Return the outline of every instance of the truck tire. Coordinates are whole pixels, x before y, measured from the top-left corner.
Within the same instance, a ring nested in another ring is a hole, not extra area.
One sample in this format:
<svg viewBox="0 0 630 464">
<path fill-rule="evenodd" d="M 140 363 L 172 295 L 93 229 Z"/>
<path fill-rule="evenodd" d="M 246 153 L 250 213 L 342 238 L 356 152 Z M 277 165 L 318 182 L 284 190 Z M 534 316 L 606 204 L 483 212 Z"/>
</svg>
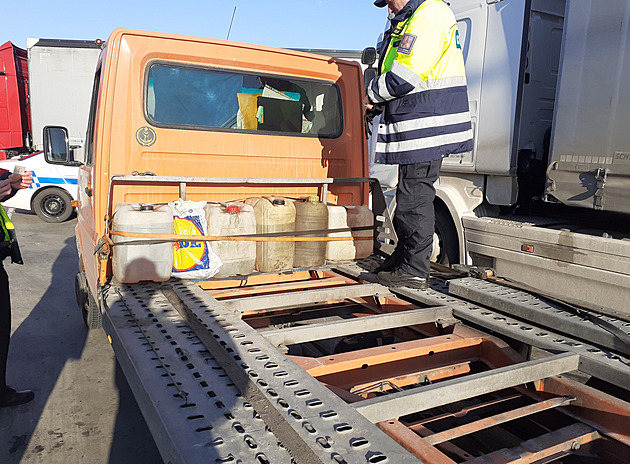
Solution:
<svg viewBox="0 0 630 464">
<path fill-rule="evenodd" d="M 43 220 L 50 223 L 58 223 L 63 222 L 69 219 L 73 212 L 73 208 L 71 204 L 72 200 L 70 195 L 62 189 L 56 188 L 49 188 L 40 191 L 34 196 L 32 201 L 33 209 L 38 216 Z"/>
<path fill-rule="evenodd" d="M 82 311 L 83 321 L 88 329 L 98 329 L 102 327 L 102 314 L 94 298 L 91 293 L 87 284 L 87 280 L 84 272 L 80 272 L 76 274 L 75 281 L 75 293 L 77 304 Z"/>
<path fill-rule="evenodd" d="M 86 307 L 83 311 L 83 318 L 87 328 L 91 330 L 96 329 L 102 328 L 102 315 L 101 311 L 92 295 L 88 289 L 88 301 Z"/>
</svg>

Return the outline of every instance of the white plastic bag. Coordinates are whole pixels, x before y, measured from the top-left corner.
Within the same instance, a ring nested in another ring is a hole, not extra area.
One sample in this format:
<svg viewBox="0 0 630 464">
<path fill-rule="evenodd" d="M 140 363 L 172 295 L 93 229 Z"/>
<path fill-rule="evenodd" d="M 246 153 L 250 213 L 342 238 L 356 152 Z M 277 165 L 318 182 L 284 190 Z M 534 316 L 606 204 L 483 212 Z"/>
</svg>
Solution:
<svg viewBox="0 0 630 464">
<path fill-rule="evenodd" d="M 197 242 L 192 241 L 179 241 L 174 244 L 174 252 L 173 277 L 189 279 L 207 279 L 213 277 L 219 270 L 222 265 L 221 260 L 212 249 L 207 242 Z M 207 235 L 207 223 L 204 208 L 206 202 L 185 201 L 181 199 L 169 204 L 173 211 L 174 219 L 174 232 L 178 235 Z"/>
</svg>

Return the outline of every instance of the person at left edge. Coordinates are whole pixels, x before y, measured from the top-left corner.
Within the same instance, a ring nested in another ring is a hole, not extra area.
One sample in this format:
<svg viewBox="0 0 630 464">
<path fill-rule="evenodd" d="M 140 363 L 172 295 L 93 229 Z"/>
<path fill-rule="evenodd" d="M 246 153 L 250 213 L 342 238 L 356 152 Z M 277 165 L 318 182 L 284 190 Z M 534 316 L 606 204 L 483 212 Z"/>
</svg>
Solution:
<svg viewBox="0 0 630 464">
<path fill-rule="evenodd" d="M 0 204 L 0 408 L 20 405 L 31 401 L 34 397 L 33 392 L 29 390 L 17 391 L 6 384 L 6 370 L 11 329 L 11 311 L 8 276 L 3 266 L 4 258 L 11 257 L 11 263 L 23 264 L 14 228 L 12 223 Z M 13 175 L 9 172 L 2 170 L 0 174 L 0 203 L 12 197 L 18 190 L 30 187 L 32 180 L 32 172 L 27 172 L 22 175 Z"/>
</svg>

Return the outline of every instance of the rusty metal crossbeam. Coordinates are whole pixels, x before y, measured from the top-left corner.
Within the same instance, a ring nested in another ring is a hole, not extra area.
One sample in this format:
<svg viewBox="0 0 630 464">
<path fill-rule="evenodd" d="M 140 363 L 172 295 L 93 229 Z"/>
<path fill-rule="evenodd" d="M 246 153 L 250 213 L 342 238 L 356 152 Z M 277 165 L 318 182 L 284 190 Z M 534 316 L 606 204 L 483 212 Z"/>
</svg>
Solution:
<svg viewBox="0 0 630 464">
<path fill-rule="evenodd" d="M 412 413 L 433 408 L 507 388 L 528 383 L 537 380 L 577 370 L 579 365 L 580 356 L 573 353 L 566 353 L 542 359 L 500 368 L 487 372 L 473 374 L 463 378 L 453 379 L 436 384 L 421 387 L 380 397 L 368 399 L 353 405 L 357 410 L 372 422 L 376 423 L 404 416 Z"/>
<path fill-rule="evenodd" d="M 435 445 L 461 437 L 482 430 L 544 411 L 562 406 L 566 406 L 575 401 L 575 398 L 569 397 L 558 397 L 546 401 L 542 401 L 537 403 L 479 420 L 435 434 L 424 438 L 430 445 Z"/>
<path fill-rule="evenodd" d="M 465 462 L 467 463 L 502 464 L 514 463 L 523 464 L 543 462 L 549 462 L 550 458 L 555 457 L 561 457 L 566 455 L 582 446 L 600 438 L 600 434 L 590 426 L 581 423 L 577 423 L 524 442 L 519 446 L 509 449 L 503 449 Z"/>
<path fill-rule="evenodd" d="M 226 308 L 235 312 L 245 312 L 262 311 L 266 312 L 286 308 L 295 308 L 306 305 L 320 304 L 332 301 L 341 301 L 352 298 L 379 296 L 383 297 L 392 295 L 387 288 L 378 284 L 359 284 L 355 285 L 344 286 L 340 288 L 330 288 L 300 291 L 275 295 L 254 296 L 241 298 L 233 300 L 221 301 Z"/>
<path fill-rule="evenodd" d="M 396 376 L 376 383 L 358 384 L 351 388 L 349 392 L 359 395 L 364 395 L 376 392 L 384 392 L 390 390 L 399 390 L 403 388 L 419 384 L 434 382 L 448 378 L 469 374 L 471 370 L 471 361 L 465 361 L 463 362 L 426 370 L 422 370 Z"/>
<path fill-rule="evenodd" d="M 419 458 L 424 462 L 434 464 L 456 464 L 456 461 L 451 459 L 435 447 L 430 445 L 416 433 L 408 428 L 400 422 L 395 420 L 378 423 L 378 427 L 396 440 L 399 444 Z"/>
<path fill-rule="evenodd" d="M 467 415 L 472 412 L 481 412 L 518 399 L 523 398 L 523 395 L 519 393 L 514 394 L 471 405 L 465 408 L 455 412 L 448 412 L 424 418 L 420 420 L 405 423 L 410 429 L 414 430 L 418 427 L 425 427 L 429 424 L 448 418 L 462 417 Z"/>
<path fill-rule="evenodd" d="M 233 288 L 220 288 L 215 290 L 211 289 L 207 293 L 217 300 L 231 298 L 240 298 L 252 296 L 302 290 L 306 287 L 311 289 L 318 288 L 326 288 L 352 285 L 356 285 L 356 282 L 340 276 L 336 276 L 307 281 L 303 280 L 291 281 L 273 284 L 253 285 L 241 286 Z"/>
<path fill-rule="evenodd" d="M 442 335 L 425 339 L 421 339 L 404 342 L 393 345 L 388 345 L 363 349 L 359 352 L 338 353 L 333 356 L 325 356 L 313 359 L 309 358 L 295 359 L 310 375 L 322 381 L 329 381 L 328 377 L 336 374 L 345 375 L 353 371 L 359 371 L 368 372 L 375 369 L 381 376 L 388 365 L 401 362 L 416 368 L 424 363 L 417 362 L 420 357 L 440 358 L 441 362 L 435 361 L 438 365 L 442 362 L 452 363 L 471 359 L 479 356 L 479 347 L 483 340 L 479 338 L 468 337 L 464 338 L 452 335 Z M 362 379 L 354 374 L 352 379 L 354 384 Z"/>
</svg>

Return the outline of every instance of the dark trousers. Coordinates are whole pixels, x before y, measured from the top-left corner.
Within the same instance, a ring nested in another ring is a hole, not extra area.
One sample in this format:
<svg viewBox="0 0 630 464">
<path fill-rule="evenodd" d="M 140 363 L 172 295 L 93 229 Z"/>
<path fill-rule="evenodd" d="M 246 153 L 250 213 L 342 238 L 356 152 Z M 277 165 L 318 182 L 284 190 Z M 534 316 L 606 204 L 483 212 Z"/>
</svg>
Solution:
<svg viewBox="0 0 630 464">
<path fill-rule="evenodd" d="M 434 183 L 439 177 L 442 160 L 437 160 L 405 165 L 399 165 L 399 175 L 396 196 L 396 209 L 393 222 L 398 238 L 398 244 L 395 253 L 400 254 L 401 258 L 400 268 L 406 272 L 419 277 L 428 278 L 430 270 L 430 257 L 432 250 L 434 227 L 434 206 L 435 190 Z"/>
<path fill-rule="evenodd" d="M 11 311 L 9 289 L 9 283 L 8 276 L 0 260 L 0 393 L 6 388 L 6 369 L 11 328 Z"/>
</svg>

